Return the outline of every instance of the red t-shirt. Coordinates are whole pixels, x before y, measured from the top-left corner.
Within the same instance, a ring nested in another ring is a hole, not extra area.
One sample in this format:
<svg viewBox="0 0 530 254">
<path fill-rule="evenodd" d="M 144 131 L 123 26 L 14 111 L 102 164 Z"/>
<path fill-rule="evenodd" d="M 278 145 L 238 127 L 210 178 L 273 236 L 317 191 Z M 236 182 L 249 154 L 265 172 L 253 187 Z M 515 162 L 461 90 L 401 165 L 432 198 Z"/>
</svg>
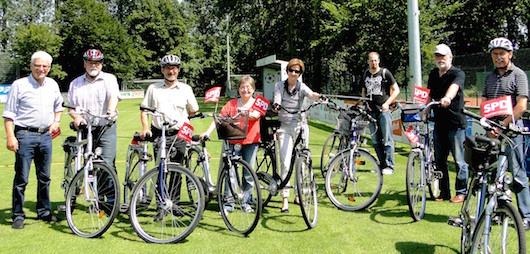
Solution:
<svg viewBox="0 0 530 254">
<path fill-rule="evenodd" d="M 247 130 L 247 135 L 245 139 L 241 140 L 228 140 L 232 144 L 248 144 L 259 143 L 261 142 L 260 129 L 260 118 L 254 120 L 249 120 Z M 221 109 L 220 114 L 224 116 L 233 116 L 237 114 L 238 110 L 237 103 L 238 99 L 233 99 L 228 101 L 225 106 Z M 254 110 L 250 110 L 251 112 Z"/>
</svg>

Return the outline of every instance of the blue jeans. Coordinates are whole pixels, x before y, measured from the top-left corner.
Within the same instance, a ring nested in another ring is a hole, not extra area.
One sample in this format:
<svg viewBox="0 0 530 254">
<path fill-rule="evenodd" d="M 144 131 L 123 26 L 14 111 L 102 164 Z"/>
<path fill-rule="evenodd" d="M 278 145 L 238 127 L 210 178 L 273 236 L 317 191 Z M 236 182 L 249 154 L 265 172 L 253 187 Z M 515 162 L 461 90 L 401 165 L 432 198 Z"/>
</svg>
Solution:
<svg viewBox="0 0 530 254">
<path fill-rule="evenodd" d="M 377 131 L 373 123 L 370 123 L 370 131 L 372 134 L 372 142 L 376 153 L 379 159 L 381 169 L 388 168 L 394 169 L 394 144 L 392 130 L 392 122 L 391 111 L 390 110 L 377 114 L 372 112 L 371 114 L 377 121 L 378 126 Z"/>
<path fill-rule="evenodd" d="M 37 187 L 37 201 L 36 208 L 38 217 L 43 217 L 48 216 L 51 212 L 51 203 L 49 194 L 50 186 L 50 171 L 52 155 L 52 142 L 51 135 L 47 132 L 42 134 L 35 132 L 30 132 L 26 130 L 20 130 L 15 133 L 19 147 L 16 153 L 15 170 L 15 177 L 13 183 L 12 203 L 13 221 L 25 219 L 25 214 L 23 208 L 26 187 L 28 183 L 28 178 L 32 160 L 34 160 L 37 178 L 38 182 Z"/>
<path fill-rule="evenodd" d="M 115 163 L 116 152 L 117 146 L 117 122 L 108 128 L 102 133 L 98 143 L 93 147 L 101 147 L 102 151 L 101 157 L 112 169 L 116 170 Z M 102 127 L 97 127 L 93 132 L 94 143 L 95 142 Z"/>
<path fill-rule="evenodd" d="M 455 161 L 457 175 L 455 185 L 456 194 L 461 195 L 467 195 L 467 185 L 469 173 L 468 172 L 468 166 L 464 159 L 464 153 L 465 129 L 456 129 L 450 130 L 443 128 L 439 128 L 435 125 L 433 136 L 434 140 L 435 158 L 437 169 L 442 172 L 443 176 L 440 182 L 440 197 L 445 198 L 451 198 L 447 160 L 450 150 Z"/>
<path fill-rule="evenodd" d="M 516 195 L 518 208 L 523 218 L 530 219 L 530 195 L 528 181 L 524 167 L 523 140 L 523 136 L 520 135 L 512 139 L 515 143 L 514 149 L 508 146 L 506 149 L 506 154 L 508 161 L 508 166 L 514 178 L 512 185 L 513 190 Z M 517 125 L 521 126 L 522 125 L 521 121 L 517 121 Z"/>
</svg>

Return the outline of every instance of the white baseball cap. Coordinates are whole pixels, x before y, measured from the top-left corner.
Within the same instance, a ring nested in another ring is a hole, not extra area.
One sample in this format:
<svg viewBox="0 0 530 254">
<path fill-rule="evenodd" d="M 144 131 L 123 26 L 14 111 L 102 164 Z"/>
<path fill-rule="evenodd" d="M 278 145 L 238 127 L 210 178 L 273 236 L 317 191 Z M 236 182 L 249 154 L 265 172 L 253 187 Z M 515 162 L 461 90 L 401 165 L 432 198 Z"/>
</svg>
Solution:
<svg viewBox="0 0 530 254">
<path fill-rule="evenodd" d="M 433 53 L 443 55 L 448 55 L 452 56 L 452 53 L 450 47 L 445 44 L 440 44 L 435 47 L 435 52 Z"/>
</svg>

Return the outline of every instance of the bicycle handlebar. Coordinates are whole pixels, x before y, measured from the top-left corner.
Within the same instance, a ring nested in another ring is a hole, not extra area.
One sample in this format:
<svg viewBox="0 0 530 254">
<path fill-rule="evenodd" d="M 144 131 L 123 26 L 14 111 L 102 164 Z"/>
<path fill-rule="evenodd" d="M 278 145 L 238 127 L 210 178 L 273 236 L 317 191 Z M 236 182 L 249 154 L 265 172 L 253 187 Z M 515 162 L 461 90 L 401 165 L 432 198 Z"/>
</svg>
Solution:
<svg viewBox="0 0 530 254">
<path fill-rule="evenodd" d="M 509 134 L 512 133 L 516 135 L 520 134 L 521 135 L 530 135 L 530 131 L 529 131 L 528 127 L 518 126 L 512 123 L 510 123 L 507 127 L 500 123 L 483 117 L 463 108 L 462 113 L 474 119 L 478 120 L 481 126 L 487 130 L 495 130 L 496 127 L 504 132 L 507 132 L 507 135 L 511 135 Z"/>
<path fill-rule="evenodd" d="M 273 109 L 279 110 L 283 110 L 291 114 L 299 114 L 304 113 L 308 111 L 313 107 L 317 105 L 324 104 L 328 104 L 329 100 L 325 96 L 321 96 L 321 99 L 318 101 L 314 102 L 309 106 L 305 109 L 301 110 L 296 110 L 292 111 L 287 109 L 281 105 L 276 103 L 273 104 Z M 325 100 L 322 100 L 323 99 Z"/>
<path fill-rule="evenodd" d="M 326 105 L 331 109 L 341 111 L 352 111 L 357 112 L 366 117 L 370 122 L 375 123 L 378 121 L 372 117 L 367 111 L 357 105 L 353 105 L 349 108 L 342 107 L 338 105 L 333 101 L 329 100 L 328 104 Z"/>
</svg>

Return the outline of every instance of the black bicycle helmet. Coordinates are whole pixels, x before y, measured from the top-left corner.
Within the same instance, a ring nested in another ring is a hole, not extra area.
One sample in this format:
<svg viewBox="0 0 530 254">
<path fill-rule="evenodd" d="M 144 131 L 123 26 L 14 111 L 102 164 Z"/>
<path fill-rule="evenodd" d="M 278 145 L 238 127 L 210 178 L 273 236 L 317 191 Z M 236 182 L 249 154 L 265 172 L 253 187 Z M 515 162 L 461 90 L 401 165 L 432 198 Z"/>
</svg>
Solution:
<svg viewBox="0 0 530 254">
<path fill-rule="evenodd" d="M 104 58 L 104 56 L 100 49 L 89 49 L 83 54 L 83 58 L 84 60 L 97 61 L 102 61 Z"/>
<path fill-rule="evenodd" d="M 168 65 L 171 66 L 179 66 L 181 65 L 181 61 L 179 57 L 178 56 L 169 54 L 169 55 L 164 56 L 160 61 L 160 66 L 163 67 Z"/>
</svg>

